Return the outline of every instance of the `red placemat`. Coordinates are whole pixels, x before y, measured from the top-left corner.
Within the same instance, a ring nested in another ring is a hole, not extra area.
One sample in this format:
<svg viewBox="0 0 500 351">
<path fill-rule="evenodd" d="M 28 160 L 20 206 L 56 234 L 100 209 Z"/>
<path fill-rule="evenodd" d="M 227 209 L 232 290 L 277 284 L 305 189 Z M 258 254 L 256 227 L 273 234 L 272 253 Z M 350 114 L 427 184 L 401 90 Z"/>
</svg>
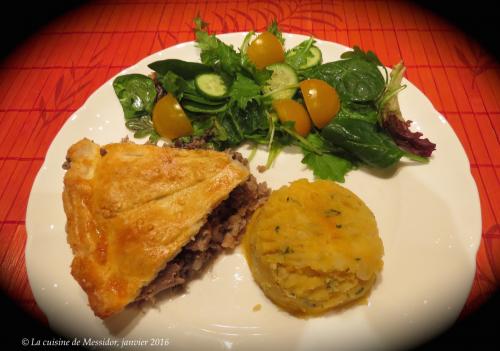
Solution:
<svg viewBox="0 0 500 351">
<path fill-rule="evenodd" d="M 133 0 L 129 1 L 100 1 L 85 5 L 57 20 L 29 39 L 0 65 L 0 92 L 3 98 L 0 102 L 0 238 L 1 288 L 17 303 L 41 320 L 46 319 L 35 303 L 27 278 L 24 256 L 26 238 L 25 219 L 27 201 L 32 184 L 52 140 L 68 117 L 81 106 L 92 92 L 119 71 L 156 51 L 184 41 L 193 40 L 192 20 L 199 12 L 210 25 L 211 32 L 221 33 L 264 29 L 271 20 L 276 18 L 284 31 L 309 35 L 350 46 L 356 45 L 375 51 L 385 65 L 391 65 L 403 58 L 408 68 L 407 78 L 428 96 L 438 111 L 444 115 L 462 142 L 470 161 L 471 170 L 479 190 L 483 223 L 481 244 L 477 258 L 477 271 L 471 292 L 463 311 L 464 316 L 480 306 L 498 286 L 500 279 L 500 228 L 498 220 L 500 214 L 499 159 L 500 105 L 499 65 L 475 43 L 440 18 L 408 3 L 376 0 L 323 2 L 319 1 L 205 1 L 179 0 L 166 2 Z"/>
</svg>

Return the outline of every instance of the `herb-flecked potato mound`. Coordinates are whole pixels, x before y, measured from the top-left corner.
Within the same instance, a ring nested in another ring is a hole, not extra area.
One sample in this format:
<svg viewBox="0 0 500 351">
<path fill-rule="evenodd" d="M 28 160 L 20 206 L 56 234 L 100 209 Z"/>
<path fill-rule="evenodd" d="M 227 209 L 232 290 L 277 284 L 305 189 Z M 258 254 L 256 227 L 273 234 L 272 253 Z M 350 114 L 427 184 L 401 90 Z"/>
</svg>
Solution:
<svg viewBox="0 0 500 351">
<path fill-rule="evenodd" d="M 320 180 L 312 182 L 301 179 L 272 193 L 266 204 L 256 211 L 247 228 L 244 239 L 244 247 L 248 263 L 256 281 L 266 295 L 275 303 L 292 314 L 301 315 L 315 315 L 363 297 L 369 292 L 383 266 L 383 245 L 378 233 L 375 217 L 363 201 L 350 191 L 330 181 Z"/>
</svg>

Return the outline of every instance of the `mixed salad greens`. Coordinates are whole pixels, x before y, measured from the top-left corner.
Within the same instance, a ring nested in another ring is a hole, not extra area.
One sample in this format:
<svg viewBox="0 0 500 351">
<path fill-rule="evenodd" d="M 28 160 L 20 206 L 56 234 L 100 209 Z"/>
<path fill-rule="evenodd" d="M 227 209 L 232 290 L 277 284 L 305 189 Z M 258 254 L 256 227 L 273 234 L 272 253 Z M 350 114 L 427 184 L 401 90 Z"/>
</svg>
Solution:
<svg viewBox="0 0 500 351">
<path fill-rule="evenodd" d="M 255 151 L 258 145 L 266 145 L 268 152 L 267 169 L 285 146 L 295 145 L 301 148 L 304 156 L 302 162 L 311 169 L 316 177 L 343 182 L 345 174 L 360 164 L 381 168 L 392 166 L 403 157 L 419 162 L 427 162 L 436 146 L 418 132 L 412 132 L 409 128 L 411 122 L 403 119 L 396 96 L 404 87 L 400 84 L 406 67 L 401 63 L 397 64 L 389 74 L 375 54 L 355 46 L 353 50 L 343 53 L 338 61 L 322 63 L 322 54 L 312 37 L 286 52 L 283 48 L 285 41 L 275 20 L 262 34 L 248 33 L 238 51 L 207 31 L 207 24 L 197 17 L 195 23 L 196 43 L 200 50 L 200 63 L 171 59 L 154 62 L 148 66 L 155 72 L 150 76 L 134 74 L 119 75 L 112 83 L 123 109 L 127 128 L 134 132 L 137 139 L 149 136 L 149 141 L 155 143 L 162 137 L 173 141 L 178 145 L 187 145 L 202 141 L 206 146 L 219 150 L 236 147 L 244 143 L 252 143 Z"/>
</svg>

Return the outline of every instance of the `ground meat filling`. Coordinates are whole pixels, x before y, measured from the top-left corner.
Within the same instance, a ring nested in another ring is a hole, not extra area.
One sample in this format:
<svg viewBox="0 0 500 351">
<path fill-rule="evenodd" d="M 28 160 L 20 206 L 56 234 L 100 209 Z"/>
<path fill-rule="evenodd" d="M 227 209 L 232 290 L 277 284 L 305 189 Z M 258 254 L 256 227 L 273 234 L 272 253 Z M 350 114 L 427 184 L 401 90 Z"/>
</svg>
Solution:
<svg viewBox="0 0 500 351">
<path fill-rule="evenodd" d="M 137 300 L 152 300 L 153 296 L 161 291 L 182 286 L 195 277 L 205 268 L 212 259 L 225 250 L 234 249 L 239 243 L 247 222 L 252 214 L 267 198 L 270 192 L 265 183 L 258 184 L 255 178 L 251 175 L 247 181 L 233 190 L 228 198 L 219 205 L 209 216 L 205 224 L 191 242 L 187 244 L 175 258 L 171 261 L 167 265 L 149 285 L 144 288 Z M 246 160 L 236 153 L 231 153 L 233 158 L 245 164 Z"/>
</svg>

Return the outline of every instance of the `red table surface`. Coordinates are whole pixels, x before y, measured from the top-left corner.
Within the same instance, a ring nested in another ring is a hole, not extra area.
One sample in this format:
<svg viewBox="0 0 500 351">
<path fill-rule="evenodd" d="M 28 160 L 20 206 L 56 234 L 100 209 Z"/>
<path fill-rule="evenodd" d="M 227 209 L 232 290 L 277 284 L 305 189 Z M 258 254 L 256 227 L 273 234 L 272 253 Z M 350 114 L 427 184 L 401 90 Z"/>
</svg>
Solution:
<svg viewBox="0 0 500 351">
<path fill-rule="evenodd" d="M 385 65 L 393 65 L 403 58 L 408 68 L 406 77 L 428 96 L 438 111 L 444 115 L 463 145 L 470 161 L 470 168 L 479 190 L 482 213 L 482 241 L 477 257 L 477 269 L 472 290 L 461 315 L 467 315 L 487 300 L 500 282 L 500 194 L 499 180 L 500 86 L 499 65 L 476 43 L 445 21 L 426 11 L 405 2 L 367 0 L 363 1 L 198 1 L 193 0 L 157 1 L 94 1 L 75 10 L 45 27 L 17 48 L 7 59 L 0 63 L 0 170 L 0 236 L 1 288 L 17 303 L 37 318 L 47 320 L 34 301 L 27 277 L 24 254 L 26 238 L 25 216 L 30 189 L 51 142 L 68 117 L 83 104 L 91 93 L 118 72 L 150 54 L 178 43 L 193 40 L 192 20 L 198 12 L 210 25 L 211 32 L 220 33 L 254 30 L 261 31 L 275 17 L 283 31 L 311 35 L 317 38 L 374 50 Z"/>
</svg>

